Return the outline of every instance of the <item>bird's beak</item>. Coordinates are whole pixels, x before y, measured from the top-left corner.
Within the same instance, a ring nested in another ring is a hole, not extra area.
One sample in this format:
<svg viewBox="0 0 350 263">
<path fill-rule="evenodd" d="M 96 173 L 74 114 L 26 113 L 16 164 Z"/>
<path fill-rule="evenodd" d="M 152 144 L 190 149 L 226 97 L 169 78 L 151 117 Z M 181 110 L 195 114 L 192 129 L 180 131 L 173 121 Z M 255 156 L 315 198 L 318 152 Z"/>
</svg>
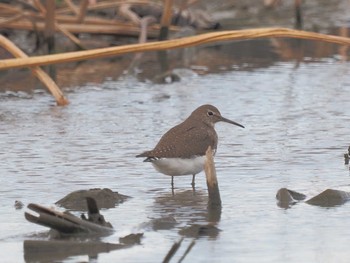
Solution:
<svg viewBox="0 0 350 263">
<path fill-rule="evenodd" d="M 238 123 L 228 119 L 221 116 L 220 115 L 219 121 L 220 121 L 232 124 L 238 126 L 242 128 L 246 128 L 244 126 Z"/>
</svg>

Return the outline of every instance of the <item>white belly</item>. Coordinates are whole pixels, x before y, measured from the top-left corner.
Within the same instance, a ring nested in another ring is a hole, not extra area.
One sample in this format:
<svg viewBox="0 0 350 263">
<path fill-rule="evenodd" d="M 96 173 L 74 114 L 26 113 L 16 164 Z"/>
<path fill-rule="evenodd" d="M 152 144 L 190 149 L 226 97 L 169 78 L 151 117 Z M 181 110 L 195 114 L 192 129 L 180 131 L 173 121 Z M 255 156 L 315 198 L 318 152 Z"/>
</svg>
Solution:
<svg viewBox="0 0 350 263">
<path fill-rule="evenodd" d="M 166 158 L 155 160 L 152 161 L 152 165 L 154 166 L 156 170 L 164 174 L 172 176 L 187 175 L 192 175 L 197 174 L 203 170 L 206 156 L 199 156 L 191 159 L 173 158 Z"/>
</svg>

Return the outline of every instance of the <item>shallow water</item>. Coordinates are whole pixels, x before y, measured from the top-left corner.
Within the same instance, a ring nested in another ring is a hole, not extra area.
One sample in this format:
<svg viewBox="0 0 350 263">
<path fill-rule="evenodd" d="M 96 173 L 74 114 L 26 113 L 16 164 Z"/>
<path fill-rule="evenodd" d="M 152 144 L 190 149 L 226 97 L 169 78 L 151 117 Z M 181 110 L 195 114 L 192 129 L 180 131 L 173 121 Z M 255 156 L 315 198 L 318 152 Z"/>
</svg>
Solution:
<svg viewBox="0 0 350 263">
<path fill-rule="evenodd" d="M 163 133 L 184 119 L 199 105 L 209 103 L 218 107 L 222 115 L 245 125 L 245 130 L 222 122 L 215 126 L 220 139 L 215 161 L 223 206 L 217 226 L 221 231 L 198 239 L 183 262 L 346 262 L 350 260 L 347 231 L 350 227 L 348 216 L 349 204 L 331 208 L 322 208 L 300 203 L 287 210 L 276 206 L 275 194 L 279 188 L 286 187 L 303 193 L 310 197 L 328 188 L 350 191 L 348 167 L 343 164 L 343 156 L 349 145 L 350 63 L 340 61 L 336 46 L 330 45 L 325 54 L 313 57 L 314 48 L 307 49 L 301 57 L 286 58 L 275 44 L 260 50 L 262 41 L 239 43 L 197 49 L 187 65 L 177 66 L 175 71 L 182 80 L 171 84 L 154 84 L 148 80 L 150 68 L 144 68 L 138 78 L 126 76 L 113 80 L 83 85 L 65 90 L 71 104 L 66 107 L 56 107 L 50 95 L 37 90 L 31 94 L 24 92 L 3 92 L 0 97 L 0 148 L 1 200 L 0 247 L 3 262 L 24 262 L 23 240 L 44 238 L 47 229 L 27 222 L 23 216 L 25 209 L 15 211 L 14 202 L 19 199 L 26 205 L 31 202 L 49 206 L 72 191 L 100 187 L 107 187 L 133 198 L 114 208 L 101 212 L 113 225 L 117 233 L 101 239 L 106 242 L 117 243 L 119 238 L 130 233 L 144 232 L 142 244 L 128 249 L 99 254 L 94 260 L 85 255 L 65 258 L 65 262 L 89 261 L 94 262 L 161 262 L 172 245 L 181 238 L 181 231 L 190 224 L 206 224 L 211 220 L 207 210 L 207 192 L 204 172 L 197 176 L 195 193 L 190 189 L 191 176 L 175 178 L 175 196 L 170 191 L 170 178 L 156 172 L 150 164 L 134 157 L 138 153 L 152 148 Z M 156 230 L 149 221 L 163 217 L 174 217 L 178 224 Z M 173 261 L 178 261 L 193 238 L 186 236 Z M 245 56 L 239 46 L 252 47 L 256 43 L 256 49 Z M 212 62 L 206 60 L 211 53 L 218 59 Z"/>
</svg>

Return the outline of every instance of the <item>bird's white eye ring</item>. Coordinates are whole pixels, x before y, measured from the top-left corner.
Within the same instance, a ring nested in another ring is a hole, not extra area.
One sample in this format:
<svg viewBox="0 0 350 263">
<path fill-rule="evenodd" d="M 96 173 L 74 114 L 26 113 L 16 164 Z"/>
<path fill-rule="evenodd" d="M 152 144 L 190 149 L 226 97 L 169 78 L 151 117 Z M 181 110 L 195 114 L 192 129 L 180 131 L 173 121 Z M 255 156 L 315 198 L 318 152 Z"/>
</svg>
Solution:
<svg viewBox="0 0 350 263">
<path fill-rule="evenodd" d="M 211 111 L 208 111 L 207 115 L 210 116 L 214 115 L 215 114 Z"/>
</svg>

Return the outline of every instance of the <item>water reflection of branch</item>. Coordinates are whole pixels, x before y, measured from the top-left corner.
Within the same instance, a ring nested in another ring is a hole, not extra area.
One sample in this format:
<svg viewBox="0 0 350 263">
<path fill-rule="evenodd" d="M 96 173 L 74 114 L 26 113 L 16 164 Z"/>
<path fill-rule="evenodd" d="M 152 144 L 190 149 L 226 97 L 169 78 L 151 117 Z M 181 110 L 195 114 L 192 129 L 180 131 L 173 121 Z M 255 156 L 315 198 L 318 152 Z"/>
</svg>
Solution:
<svg viewBox="0 0 350 263">
<path fill-rule="evenodd" d="M 178 262 L 181 263 L 190 251 L 195 244 L 195 240 L 192 240 L 192 241 L 187 248 L 183 255 Z"/>
<path fill-rule="evenodd" d="M 175 254 L 181 245 L 181 244 L 183 240 L 183 238 L 181 238 L 180 241 L 174 243 L 170 250 L 168 252 L 166 256 L 163 261 L 163 263 L 167 263 L 171 261 L 170 260 Z"/>
<path fill-rule="evenodd" d="M 180 241 L 174 243 L 173 245 L 167 254 L 163 261 L 163 263 L 171 262 L 170 261 L 171 259 L 175 254 L 181 245 L 184 238 L 181 238 Z M 194 238 L 188 246 L 181 258 L 179 259 L 178 263 L 181 263 L 187 255 L 191 250 L 192 248 L 195 244 L 195 241 Z"/>
</svg>

